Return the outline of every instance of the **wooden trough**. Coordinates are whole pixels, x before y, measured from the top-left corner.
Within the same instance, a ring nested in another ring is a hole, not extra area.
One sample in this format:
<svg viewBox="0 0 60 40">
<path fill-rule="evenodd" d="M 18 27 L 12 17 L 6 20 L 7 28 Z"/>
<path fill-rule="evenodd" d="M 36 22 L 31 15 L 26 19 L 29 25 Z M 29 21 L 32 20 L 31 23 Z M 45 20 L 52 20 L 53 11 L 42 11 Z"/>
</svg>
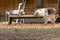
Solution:
<svg viewBox="0 0 60 40">
<path fill-rule="evenodd" d="M 9 14 L 8 19 L 9 17 L 8 24 L 11 24 L 12 23 L 12 19 L 31 19 L 34 18 L 32 19 L 37 18 L 44 18 L 42 16 L 38 16 L 30 15 L 10 15 Z"/>
</svg>

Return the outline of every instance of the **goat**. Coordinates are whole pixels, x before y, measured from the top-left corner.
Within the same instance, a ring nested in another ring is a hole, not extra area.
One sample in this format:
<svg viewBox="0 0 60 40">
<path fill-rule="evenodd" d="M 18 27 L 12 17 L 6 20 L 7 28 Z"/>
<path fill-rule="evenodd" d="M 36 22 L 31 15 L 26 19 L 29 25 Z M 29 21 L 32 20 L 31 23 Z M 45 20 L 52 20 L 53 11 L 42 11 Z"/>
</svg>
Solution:
<svg viewBox="0 0 60 40">
<path fill-rule="evenodd" d="M 35 16 L 43 16 L 41 17 L 47 16 L 52 13 L 54 14 L 57 13 L 55 8 L 40 8 L 42 9 L 37 9 L 34 13 Z"/>
<path fill-rule="evenodd" d="M 57 14 L 51 14 L 49 15 L 44 17 L 44 19 L 45 23 L 43 24 L 47 24 L 48 22 L 48 21 L 52 23 L 53 24 L 55 24 L 56 19 L 60 16 Z"/>
<path fill-rule="evenodd" d="M 21 14 L 19 15 L 25 14 L 24 9 L 25 5 L 24 4 L 23 9 L 20 9 L 20 6 L 24 3 L 19 3 L 18 8 L 17 10 L 6 11 L 7 16 L 8 15 L 12 14 L 16 14 L 18 15 Z M 16 23 L 18 23 L 19 19 L 16 19 Z M 24 19 L 23 18 L 23 20 L 24 20 Z"/>
<path fill-rule="evenodd" d="M 35 17 L 36 16 L 42 16 L 44 19 L 45 23 L 43 24 L 47 24 L 48 21 L 52 22 L 52 24 L 54 24 L 56 20 L 59 16 L 58 13 L 56 16 L 57 10 L 54 8 L 42 8 L 37 10 L 34 12 Z"/>
<path fill-rule="evenodd" d="M 48 15 L 48 10 L 45 8 L 40 8 L 42 9 L 38 9 L 34 12 L 34 16 L 43 16 Z"/>
</svg>

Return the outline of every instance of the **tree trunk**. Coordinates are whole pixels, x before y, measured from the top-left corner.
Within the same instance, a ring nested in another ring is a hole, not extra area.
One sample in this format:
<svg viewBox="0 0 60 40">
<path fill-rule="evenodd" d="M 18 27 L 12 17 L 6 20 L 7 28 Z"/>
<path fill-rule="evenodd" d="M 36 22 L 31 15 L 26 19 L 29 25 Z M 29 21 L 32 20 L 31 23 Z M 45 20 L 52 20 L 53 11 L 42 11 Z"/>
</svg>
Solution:
<svg viewBox="0 0 60 40">
<path fill-rule="evenodd" d="M 39 7 L 44 7 L 44 0 L 36 0 L 38 8 Z"/>
</svg>

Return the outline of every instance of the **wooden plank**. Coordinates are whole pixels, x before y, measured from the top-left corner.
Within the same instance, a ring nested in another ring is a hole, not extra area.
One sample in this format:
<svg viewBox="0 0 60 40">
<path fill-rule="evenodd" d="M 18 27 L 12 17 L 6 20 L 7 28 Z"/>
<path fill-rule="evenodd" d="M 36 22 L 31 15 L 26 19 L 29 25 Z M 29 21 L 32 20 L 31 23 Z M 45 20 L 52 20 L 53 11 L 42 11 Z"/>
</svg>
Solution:
<svg viewBox="0 0 60 40">
<path fill-rule="evenodd" d="M 23 17 L 25 18 L 26 17 L 40 17 L 42 16 L 38 16 L 30 15 L 10 15 L 8 16 L 13 18 L 16 17 L 16 18 L 21 17 L 19 18 Z"/>
<path fill-rule="evenodd" d="M 34 17 L 34 15 L 9 15 L 9 17 Z"/>
</svg>

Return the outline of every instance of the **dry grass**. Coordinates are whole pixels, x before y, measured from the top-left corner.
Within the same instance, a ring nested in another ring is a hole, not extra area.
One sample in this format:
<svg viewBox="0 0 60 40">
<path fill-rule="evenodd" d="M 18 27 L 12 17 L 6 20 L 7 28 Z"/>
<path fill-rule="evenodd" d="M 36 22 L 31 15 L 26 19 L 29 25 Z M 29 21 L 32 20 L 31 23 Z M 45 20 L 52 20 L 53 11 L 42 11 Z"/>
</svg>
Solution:
<svg viewBox="0 0 60 40">
<path fill-rule="evenodd" d="M 33 24 L 35 23 L 29 24 L 30 23 L 26 24 L 13 24 L 9 25 L 5 22 L 1 22 L 3 23 L 0 23 L 0 28 L 19 28 L 23 29 L 28 28 L 60 28 L 60 23 L 54 24 L 55 25 L 49 24 L 46 25 L 42 24 Z"/>
<path fill-rule="evenodd" d="M 60 40 L 60 23 L 58 24 L 53 25 L 49 24 L 46 25 L 42 24 L 19 24 L 15 25 L 15 24 L 8 25 L 5 23 L 0 23 L 0 40 Z"/>
</svg>

